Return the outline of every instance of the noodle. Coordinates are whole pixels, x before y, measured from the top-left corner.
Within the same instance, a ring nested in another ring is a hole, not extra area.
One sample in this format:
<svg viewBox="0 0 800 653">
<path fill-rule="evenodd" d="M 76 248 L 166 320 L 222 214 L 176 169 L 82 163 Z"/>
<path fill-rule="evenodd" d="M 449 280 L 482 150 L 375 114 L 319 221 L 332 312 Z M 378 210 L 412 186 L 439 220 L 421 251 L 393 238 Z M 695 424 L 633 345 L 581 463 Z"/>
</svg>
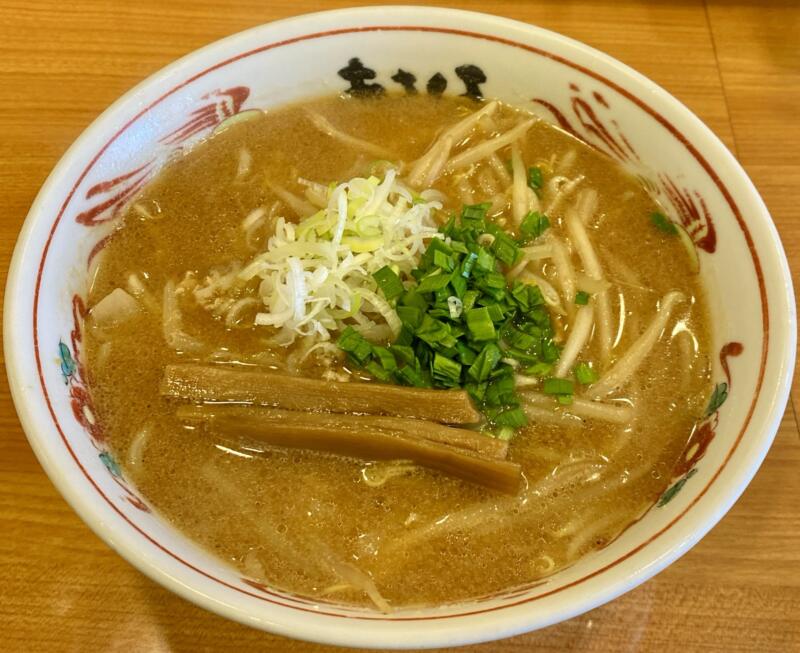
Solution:
<svg viewBox="0 0 800 653">
<path fill-rule="evenodd" d="M 423 183 L 424 187 L 430 187 L 438 178 L 443 170 L 450 155 L 455 140 L 450 136 L 445 138 L 440 150 L 436 153 L 425 176 Z"/>
<path fill-rule="evenodd" d="M 314 126 L 327 135 L 352 148 L 365 152 L 378 158 L 385 159 L 390 158 L 391 154 L 383 148 L 358 138 L 345 133 L 335 127 L 322 115 L 307 109 L 306 111 Z"/>
<path fill-rule="evenodd" d="M 619 521 L 624 517 L 620 512 L 607 514 L 585 527 L 572 538 L 567 547 L 567 558 L 573 558 L 588 545 L 599 538 L 604 533 L 606 533 L 606 539 L 613 539 L 622 529 Z M 613 526 L 617 530 L 612 530 Z"/>
<path fill-rule="evenodd" d="M 604 278 L 603 270 L 583 224 L 574 212 L 569 212 L 564 220 L 573 244 L 583 264 L 585 272 L 591 277 L 602 282 Z M 612 340 L 612 322 L 610 306 L 607 292 L 600 292 L 595 297 L 597 312 L 596 316 L 597 324 L 597 332 L 602 362 L 607 363 L 611 356 Z"/>
<path fill-rule="evenodd" d="M 127 458 L 127 464 L 132 468 L 136 468 L 141 467 L 143 459 L 143 453 L 149 438 L 151 437 L 152 427 L 152 423 L 147 423 L 141 428 L 134 437 L 129 446 Z"/>
<path fill-rule="evenodd" d="M 617 389 L 625 384 L 650 352 L 664 330 L 675 305 L 685 297 L 679 292 L 670 292 L 662 298 L 658 312 L 645 331 L 605 375 L 589 389 L 587 394 L 592 398 L 599 398 Z"/>
<path fill-rule="evenodd" d="M 552 196 L 544 211 L 545 214 L 550 216 L 554 215 L 564 201 L 584 179 L 584 175 L 580 175 L 573 179 L 568 179 L 564 177 L 555 177 L 548 182 L 547 187 L 550 195 Z"/>
<path fill-rule="evenodd" d="M 560 357 L 554 369 L 553 375 L 558 378 L 564 378 L 570 370 L 591 336 L 591 332 L 593 324 L 593 309 L 591 305 L 585 305 L 578 309 L 567 340 Z"/>
<path fill-rule="evenodd" d="M 530 392 L 525 392 L 522 397 L 526 403 L 526 411 L 530 408 L 539 407 L 548 409 L 553 415 L 570 415 L 582 419 L 594 419 L 627 426 L 634 418 L 635 412 L 632 406 L 596 401 L 574 396 L 571 403 L 567 405 L 561 405 L 551 396 Z M 559 413 L 554 413 L 553 409 L 558 409 Z"/>
<path fill-rule="evenodd" d="M 307 217 L 315 212 L 314 206 L 310 202 L 295 195 L 281 186 L 268 180 L 264 183 L 269 189 L 272 192 L 292 209 L 296 213 L 298 217 Z"/>
<path fill-rule="evenodd" d="M 452 171 L 475 163 L 522 138 L 529 129 L 534 124 L 535 120 L 526 120 L 511 129 L 505 133 L 494 138 L 479 144 L 453 157 L 447 165 L 447 170 Z"/>
<path fill-rule="evenodd" d="M 512 182 L 512 178 L 504 164 L 503 164 L 495 151 L 487 157 L 487 162 L 490 166 L 501 183 L 506 186 L 510 186 Z"/>
<path fill-rule="evenodd" d="M 478 123 L 482 117 L 491 115 L 500 105 L 494 101 L 488 103 L 480 110 L 471 114 L 459 122 L 445 130 L 441 136 L 435 141 L 427 151 L 414 165 L 408 177 L 409 183 L 413 186 L 420 185 L 431 167 L 433 160 L 437 158 L 443 150 L 449 151 L 453 145 L 465 137 Z M 445 145 L 450 140 L 450 147 Z"/>
<path fill-rule="evenodd" d="M 526 170 L 521 155 L 520 148 L 518 143 L 514 143 L 511 148 L 511 158 L 513 175 L 512 192 L 512 214 L 515 222 L 518 226 L 528 212 L 530 204 L 529 199 L 529 189 L 527 185 L 527 181 Z"/>
<path fill-rule="evenodd" d="M 578 196 L 576 203 L 576 212 L 583 224 L 587 224 L 591 221 L 595 214 L 598 206 L 598 195 L 596 189 L 584 189 Z"/>
<path fill-rule="evenodd" d="M 568 316 L 572 318 L 575 312 L 575 299 L 577 291 L 576 276 L 569 253 L 563 243 L 558 237 L 551 233 L 548 238 L 556 271 L 556 277 L 561 287 L 562 295 Z"/>
</svg>

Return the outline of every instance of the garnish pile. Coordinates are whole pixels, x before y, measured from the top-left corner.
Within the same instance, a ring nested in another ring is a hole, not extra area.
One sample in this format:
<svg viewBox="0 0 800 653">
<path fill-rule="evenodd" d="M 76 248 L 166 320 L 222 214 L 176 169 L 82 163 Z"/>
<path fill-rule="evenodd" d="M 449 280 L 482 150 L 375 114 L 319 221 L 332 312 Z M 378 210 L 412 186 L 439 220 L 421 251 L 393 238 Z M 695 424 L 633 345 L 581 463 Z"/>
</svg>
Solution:
<svg viewBox="0 0 800 653">
<path fill-rule="evenodd" d="M 373 275 L 384 297 L 394 308 L 403 325 L 398 336 L 390 346 L 373 345 L 350 326 L 341 333 L 338 343 L 352 361 L 379 380 L 417 387 L 462 388 L 467 390 L 487 419 L 487 430 L 497 437 L 510 438 L 516 429 L 528 423 L 515 388 L 515 375 L 548 377 L 561 351 L 554 342 L 550 316 L 538 286 L 516 281 L 509 284 L 502 270 L 518 264 L 523 254 L 521 247 L 542 234 L 549 224 L 547 217 L 537 212 L 528 213 L 520 226 L 520 238 L 516 239 L 487 219 L 488 204 L 464 206 L 459 220 L 454 216 L 440 230 L 443 237 L 431 239 L 417 267 L 405 282 L 392 267 L 384 266 Z M 542 390 L 569 404 L 573 391 L 573 382 L 566 379 L 546 379 Z"/>
</svg>

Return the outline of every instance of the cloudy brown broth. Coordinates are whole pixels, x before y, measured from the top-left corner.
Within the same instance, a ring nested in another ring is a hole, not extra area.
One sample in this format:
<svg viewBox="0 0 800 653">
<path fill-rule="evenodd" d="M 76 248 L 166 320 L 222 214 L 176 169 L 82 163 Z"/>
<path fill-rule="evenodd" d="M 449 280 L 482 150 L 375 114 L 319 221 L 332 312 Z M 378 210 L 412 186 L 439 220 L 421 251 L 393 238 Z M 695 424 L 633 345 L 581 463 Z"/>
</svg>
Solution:
<svg viewBox="0 0 800 653">
<path fill-rule="evenodd" d="M 353 604 L 371 605 L 362 581 L 365 573 L 392 608 L 446 603 L 500 592 L 542 578 L 609 542 L 653 504 L 665 487 L 709 395 L 709 321 L 703 291 L 681 241 L 656 229 L 647 216 L 660 209 L 637 181 L 603 155 L 542 121 L 532 126 L 522 144 L 523 159 L 544 169 L 543 206 L 548 204 L 547 180 L 561 175 L 597 192 L 598 206 L 587 226 L 607 275 L 615 338 L 612 361 L 622 355 L 650 323 L 664 294 L 677 289 L 690 300 L 678 303 L 662 336 L 630 382 L 611 396 L 611 404 L 633 406 L 633 419 L 623 425 L 565 415 L 559 420 L 534 420 L 512 439 L 507 457 L 522 466 L 524 478 L 519 496 L 506 496 L 424 468 L 388 462 L 370 462 L 299 450 L 282 450 L 221 439 L 175 418 L 175 402 L 158 394 L 165 365 L 180 362 L 232 362 L 310 376 L 364 374 L 313 355 L 301 362 L 301 348 L 275 346 L 269 327 L 226 326 L 224 319 L 182 297 L 183 329 L 202 345 L 196 352 L 177 352 L 165 342 L 162 325 L 163 288 L 192 271 L 198 276 L 253 257 L 253 247 L 264 249 L 267 233 L 255 233 L 245 242 L 242 220 L 257 207 L 271 208 L 279 199 L 265 184 L 266 179 L 302 196 L 297 177 L 328 184 L 367 174 L 375 158 L 322 133 L 313 125 L 304 107 L 324 116 L 339 129 L 386 149 L 395 161 L 414 162 L 443 129 L 477 108 L 471 100 L 417 96 L 364 100 L 331 97 L 271 111 L 258 118 L 232 126 L 190 150 L 159 173 L 127 211 L 101 256 L 88 298 L 91 307 L 117 288 L 130 289 L 131 274 L 139 281 L 138 311 L 125 323 L 107 326 L 88 321 L 86 353 L 97 417 L 127 477 L 165 518 L 188 536 L 254 580 L 304 596 Z M 441 219 L 467 202 L 482 202 L 502 184 L 486 162 L 479 164 L 465 184 L 448 173 L 433 185 L 447 197 Z M 572 194 L 549 214 L 552 234 L 566 237 L 563 218 L 578 194 Z M 504 106 L 486 129 L 504 129 L 521 118 Z M 545 260 L 537 271 L 541 278 L 553 280 L 552 262 Z M 581 359 L 600 359 L 595 337 Z M 279 203 L 273 214 L 296 220 L 294 213 Z M 247 174 L 239 175 L 243 148 L 250 156 Z M 557 334 L 566 320 L 555 316 Z M 539 410 L 570 412 L 547 405 Z M 498 155 L 505 163 L 508 147 Z M 617 335 L 621 313 L 626 319 Z"/>
</svg>

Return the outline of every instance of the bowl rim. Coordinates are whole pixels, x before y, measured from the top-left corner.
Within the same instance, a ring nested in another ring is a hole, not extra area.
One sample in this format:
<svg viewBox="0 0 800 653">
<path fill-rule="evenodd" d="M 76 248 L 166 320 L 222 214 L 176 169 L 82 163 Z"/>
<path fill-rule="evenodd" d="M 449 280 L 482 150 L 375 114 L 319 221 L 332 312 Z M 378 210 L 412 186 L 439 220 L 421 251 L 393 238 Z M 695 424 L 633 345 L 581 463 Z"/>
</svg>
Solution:
<svg viewBox="0 0 800 653">
<path fill-rule="evenodd" d="M 98 517 L 98 509 L 67 480 L 61 453 L 57 455 L 44 444 L 27 399 L 15 381 L 23 377 L 20 349 L 9 344 L 25 333 L 16 318 L 24 267 L 31 267 L 24 254 L 32 244 L 34 222 L 45 220 L 40 209 L 48 197 L 57 192 L 73 158 L 83 162 L 87 157 L 75 154 L 110 131 L 110 119 L 150 86 L 161 85 L 205 54 L 227 49 L 264 31 L 312 23 L 321 18 L 329 23 L 354 24 L 277 42 L 224 59 L 216 65 L 193 75 L 142 109 L 106 143 L 91 163 L 95 161 L 118 135 L 157 103 L 200 76 L 250 54 L 283 44 L 332 35 L 366 31 L 356 25 L 357 19 L 385 19 L 384 29 L 413 29 L 478 37 L 513 45 L 555 58 L 616 87 L 606 76 L 506 37 L 424 25 L 426 19 L 468 18 L 500 30 L 513 30 L 558 41 L 590 55 L 603 66 L 609 66 L 648 92 L 655 105 L 668 103 L 697 129 L 705 144 L 727 169 L 725 176 L 736 180 L 755 207 L 758 215 L 751 218 L 765 229 L 768 240 L 762 247 L 774 250 L 784 285 L 789 331 L 783 343 L 787 356 L 770 398 L 771 405 L 759 428 L 760 446 L 748 465 L 744 465 L 723 495 L 709 511 L 690 532 L 668 547 L 659 557 L 626 576 L 607 583 L 603 589 L 537 620 L 509 612 L 515 602 L 495 608 L 496 624 L 471 627 L 460 614 L 448 617 L 460 626 L 457 633 L 450 628 L 428 628 L 437 621 L 427 621 L 425 636 L 416 640 L 387 642 L 393 647 L 440 646 L 484 641 L 544 626 L 579 614 L 610 600 L 653 576 L 688 550 L 725 514 L 755 474 L 773 439 L 789 393 L 796 337 L 796 321 L 791 278 L 777 231 L 755 187 L 723 143 L 682 103 L 632 68 L 576 40 L 529 24 L 484 13 L 434 7 L 382 6 L 315 12 L 260 25 L 224 38 L 192 52 L 154 73 L 114 102 L 75 141 L 59 161 L 40 190 L 26 218 L 15 249 L 6 286 L 4 325 L 4 346 L 11 392 L 27 437 L 48 476 L 80 516 L 113 549 L 155 581 L 207 609 L 249 625 L 254 625 L 285 635 L 326 643 L 363 646 L 387 645 L 386 632 L 381 632 L 379 619 L 370 619 L 373 632 L 354 637 L 352 630 L 318 620 L 314 631 L 298 631 L 298 627 L 263 619 L 181 583 L 160 566 L 147 558 L 133 543 L 120 535 L 111 523 Z M 704 491 L 661 532 L 683 517 L 703 496 Z M 640 99 L 637 103 L 658 119 L 662 115 Z M 748 420 L 761 397 L 757 388 Z M 50 232 L 45 252 L 58 224 L 57 218 Z M 619 562 L 637 553 L 644 544 L 622 557 Z M 763 357 L 765 361 L 768 336 L 765 332 Z M 402 18 L 409 18 L 412 24 L 394 23 Z M 706 163 L 706 170 L 715 177 L 715 169 Z M 736 443 L 748 429 L 747 419 Z M 722 470 L 722 466 L 709 482 L 708 489 Z M 606 566 L 592 573 L 587 579 L 603 572 Z M 695 147 L 684 137 L 686 147 Z M 145 532 L 139 532 L 159 547 Z M 734 209 L 735 203 L 729 196 L 728 202 Z M 764 312 L 768 306 L 763 295 Z M 369 30 L 381 29 L 370 24 Z"/>
</svg>

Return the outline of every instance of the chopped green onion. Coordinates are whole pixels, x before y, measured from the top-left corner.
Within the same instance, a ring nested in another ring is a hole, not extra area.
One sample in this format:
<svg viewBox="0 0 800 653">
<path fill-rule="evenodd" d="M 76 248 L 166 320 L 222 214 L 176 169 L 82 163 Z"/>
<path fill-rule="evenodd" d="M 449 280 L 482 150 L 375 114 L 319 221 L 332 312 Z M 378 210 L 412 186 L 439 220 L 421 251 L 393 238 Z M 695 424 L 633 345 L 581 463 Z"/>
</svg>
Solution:
<svg viewBox="0 0 800 653">
<path fill-rule="evenodd" d="M 587 305 L 589 301 L 590 296 L 587 292 L 578 290 L 574 300 L 576 305 Z"/>
<path fill-rule="evenodd" d="M 487 388 L 485 399 L 485 403 L 491 406 L 501 407 L 507 405 L 518 405 L 519 401 L 516 394 L 514 378 L 511 374 L 504 370 L 510 370 L 509 366 L 504 365 L 494 371 L 494 374 L 500 373 L 502 375 L 492 380 Z"/>
<path fill-rule="evenodd" d="M 561 351 L 553 340 L 554 334 L 549 313 L 539 288 L 531 284 L 507 281 L 502 270 L 517 263 L 521 255 L 520 243 L 486 217 L 490 204 L 464 206 L 459 219 L 453 215 L 440 230 L 442 238 L 430 239 L 417 267 L 403 274 L 388 266 L 373 274 L 381 293 L 394 304 L 402 326 L 395 342 L 387 347 L 372 345 L 351 327 L 342 332 L 339 343 L 351 360 L 379 380 L 418 387 L 465 388 L 487 419 L 485 433 L 509 439 L 515 430 L 527 423 L 515 385 L 515 370 L 545 379 L 545 385 L 560 402 L 572 401 L 572 381 L 548 378 Z M 544 214 L 531 212 L 521 226 L 521 241 L 537 238 L 550 224 Z M 536 172 L 529 172 L 529 180 L 541 180 Z M 584 373 L 575 368 L 575 378 Z"/>
<path fill-rule="evenodd" d="M 652 212 L 650 215 L 650 219 L 656 228 L 665 233 L 671 235 L 678 235 L 678 230 L 675 224 L 671 221 L 663 214 L 659 212 Z"/>
<path fill-rule="evenodd" d="M 553 366 L 552 364 L 543 362 L 540 361 L 530 366 L 526 367 L 524 371 L 526 375 L 534 376 L 539 377 L 543 377 L 548 375 L 552 372 Z"/>
<path fill-rule="evenodd" d="M 556 395 L 572 395 L 574 392 L 574 384 L 570 379 L 553 378 L 549 378 L 544 381 L 542 388 L 545 394 Z"/>
<path fill-rule="evenodd" d="M 487 211 L 491 207 L 491 203 L 479 203 L 481 204 L 470 205 L 466 205 L 462 208 L 461 219 L 462 225 L 469 226 L 478 226 L 485 219 Z"/>
<path fill-rule="evenodd" d="M 489 297 L 484 299 L 483 298 L 481 303 L 485 304 L 489 303 L 488 298 L 492 299 L 494 303 L 504 301 L 506 294 L 506 287 L 500 288 L 490 286 L 484 283 L 479 289 Z"/>
<path fill-rule="evenodd" d="M 409 365 L 402 368 L 396 373 L 398 378 L 399 378 L 407 385 L 418 387 L 427 387 L 431 384 L 428 384 L 423 376 L 414 368 Z"/>
<path fill-rule="evenodd" d="M 504 313 L 502 307 L 498 303 L 494 303 L 484 307 L 488 312 L 490 318 L 493 323 L 502 321 L 504 317 Z"/>
<path fill-rule="evenodd" d="M 466 311 L 466 316 L 467 326 L 474 340 L 479 341 L 484 340 L 494 340 L 496 337 L 496 333 L 489 311 L 485 306 L 480 308 L 474 308 Z"/>
<path fill-rule="evenodd" d="M 492 246 L 492 250 L 496 258 L 506 265 L 511 267 L 517 261 L 520 255 L 519 247 L 515 240 L 504 232 L 498 232 L 495 236 L 495 240 Z"/>
<path fill-rule="evenodd" d="M 482 405 L 485 394 L 486 388 L 488 384 L 486 381 L 481 383 L 466 383 L 464 387 L 470 395 L 473 400 L 480 405 Z"/>
<path fill-rule="evenodd" d="M 475 361 L 478 355 L 476 351 L 463 341 L 459 341 L 455 346 L 462 364 L 471 366 Z"/>
<path fill-rule="evenodd" d="M 400 328 L 400 332 L 392 346 L 410 346 L 413 342 L 413 331 L 404 325 Z"/>
<path fill-rule="evenodd" d="M 474 252 L 470 252 L 466 259 L 463 261 L 461 270 L 461 276 L 466 279 L 470 277 L 473 268 L 478 258 L 478 254 Z"/>
<path fill-rule="evenodd" d="M 412 331 L 415 331 L 422 323 L 423 317 L 425 314 L 423 310 L 415 306 L 401 306 L 396 306 L 396 312 L 402 324 L 407 327 Z"/>
<path fill-rule="evenodd" d="M 478 248 L 476 263 L 477 267 L 484 271 L 493 272 L 495 268 L 495 257 L 486 250 L 482 248 Z"/>
<path fill-rule="evenodd" d="M 531 308 L 540 307 L 544 305 L 545 301 L 540 289 L 538 286 L 527 285 L 528 297 L 528 303 Z M 542 314 L 545 321 L 549 324 L 549 315 L 545 310 Z"/>
<path fill-rule="evenodd" d="M 418 372 L 425 368 L 429 367 L 432 362 L 433 352 L 424 342 L 417 341 L 414 350 L 416 357 L 414 364 L 415 368 Z"/>
<path fill-rule="evenodd" d="M 454 261 L 452 255 L 447 254 L 442 251 L 436 251 L 434 254 L 434 265 L 446 271 L 452 271 L 454 265 Z"/>
<path fill-rule="evenodd" d="M 441 269 L 437 269 L 433 273 L 423 278 L 418 285 L 417 290 L 420 293 L 434 292 L 443 288 L 450 282 L 450 275 L 442 273 Z"/>
<path fill-rule="evenodd" d="M 372 360 L 363 367 L 368 372 L 374 377 L 382 381 L 389 381 L 392 375 L 376 361 Z"/>
<path fill-rule="evenodd" d="M 526 312 L 530 307 L 528 299 L 528 285 L 520 283 L 521 282 L 515 280 L 511 290 L 511 294 L 521 309 Z"/>
<path fill-rule="evenodd" d="M 583 385 L 588 385 L 595 382 L 600 378 L 596 370 L 592 368 L 589 364 L 581 362 L 575 367 L 574 371 L 577 381 Z"/>
<path fill-rule="evenodd" d="M 423 311 L 427 310 L 428 306 L 428 301 L 419 293 L 414 289 L 405 292 L 399 301 L 400 304 L 406 306 L 410 306 L 418 308 Z"/>
<path fill-rule="evenodd" d="M 528 168 L 528 177 L 527 181 L 528 185 L 532 190 L 537 191 L 541 189 L 543 184 L 543 179 L 542 170 L 538 167 L 532 166 Z"/>
<path fill-rule="evenodd" d="M 495 368 L 502 358 L 502 352 L 498 346 L 494 343 L 488 343 L 483 348 L 473 363 L 468 370 L 468 376 L 478 382 L 482 382 L 488 379 L 489 375 Z"/>
<path fill-rule="evenodd" d="M 342 331 L 337 343 L 339 348 L 346 352 L 361 366 L 368 360 L 372 353 L 372 347 L 368 341 L 352 327 L 348 327 Z"/>
<path fill-rule="evenodd" d="M 468 287 L 468 283 L 466 279 L 459 274 L 455 273 L 451 275 L 450 281 L 450 285 L 455 293 L 456 297 L 460 299 L 466 292 Z"/>
<path fill-rule="evenodd" d="M 555 363 L 558 359 L 560 355 L 560 348 L 550 339 L 542 341 L 542 349 L 541 356 L 544 361 L 550 363 Z"/>
<path fill-rule="evenodd" d="M 513 327 L 507 335 L 506 340 L 508 344 L 517 349 L 526 350 L 534 346 L 536 338 Z"/>
<path fill-rule="evenodd" d="M 529 240 L 535 239 L 542 235 L 546 229 L 550 226 L 550 222 L 546 215 L 534 211 L 527 214 L 523 219 L 520 225 L 520 232 Z"/>
<path fill-rule="evenodd" d="M 505 427 L 518 428 L 527 425 L 528 422 L 527 417 L 522 409 L 518 407 L 514 407 L 503 411 L 494 417 L 492 421 L 496 426 Z"/>
<path fill-rule="evenodd" d="M 514 348 L 508 348 L 505 352 L 507 356 L 525 365 L 531 365 L 535 364 L 539 361 L 539 357 L 538 353 L 534 351 L 528 352 Z"/>
<path fill-rule="evenodd" d="M 464 243 L 460 241 L 453 241 L 451 240 L 449 244 L 452 250 L 460 254 L 468 254 L 469 251 Z"/>
<path fill-rule="evenodd" d="M 475 290 L 467 290 L 464 294 L 462 298 L 463 308 L 464 311 L 468 311 L 474 306 L 476 301 L 479 296 L 479 292 Z"/>
<path fill-rule="evenodd" d="M 416 358 L 413 348 L 407 345 L 403 345 L 393 344 L 390 349 L 390 350 L 399 360 L 404 362 L 409 365 L 414 365 Z"/>
<path fill-rule="evenodd" d="M 421 263 L 421 267 L 427 268 L 440 266 L 435 260 L 437 255 L 449 256 L 453 254 L 452 248 L 446 243 L 444 239 L 437 238 L 431 240 L 422 256 Z"/>
<path fill-rule="evenodd" d="M 384 266 L 375 272 L 373 276 L 384 295 L 387 300 L 391 300 L 401 295 L 405 290 L 399 276 L 388 266 Z"/>
<path fill-rule="evenodd" d="M 462 366 L 457 362 L 438 353 L 436 353 L 433 360 L 432 367 L 433 378 L 446 386 L 454 387 L 459 386 Z"/>
<path fill-rule="evenodd" d="M 484 283 L 486 287 L 491 288 L 500 289 L 504 289 L 507 284 L 505 277 L 501 273 L 493 271 L 485 275 L 483 284 Z"/>
<path fill-rule="evenodd" d="M 455 346 L 456 340 L 451 334 L 449 326 L 445 323 L 426 314 L 422 319 L 422 323 L 418 328 L 415 333 L 417 337 L 431 345 L 440 345 L 446 347 L 450 347 Z"/>
<path fill-rule="evenodd" d="M 498 429 L 494 435 L 495 438 L 500 440 L 507 441 L 511 440 L 515 432 L 514 428 L 510 426 L 503 426 Z"/>
<path fill-rule="evenodd" d="M 397 365 L 395 357 L 391 351 L 387 348 L 382 346 L 373 346 L 372 349 L 373 353 L 384 370 L 391 372 L 397 369 Z"/>
</svg>

